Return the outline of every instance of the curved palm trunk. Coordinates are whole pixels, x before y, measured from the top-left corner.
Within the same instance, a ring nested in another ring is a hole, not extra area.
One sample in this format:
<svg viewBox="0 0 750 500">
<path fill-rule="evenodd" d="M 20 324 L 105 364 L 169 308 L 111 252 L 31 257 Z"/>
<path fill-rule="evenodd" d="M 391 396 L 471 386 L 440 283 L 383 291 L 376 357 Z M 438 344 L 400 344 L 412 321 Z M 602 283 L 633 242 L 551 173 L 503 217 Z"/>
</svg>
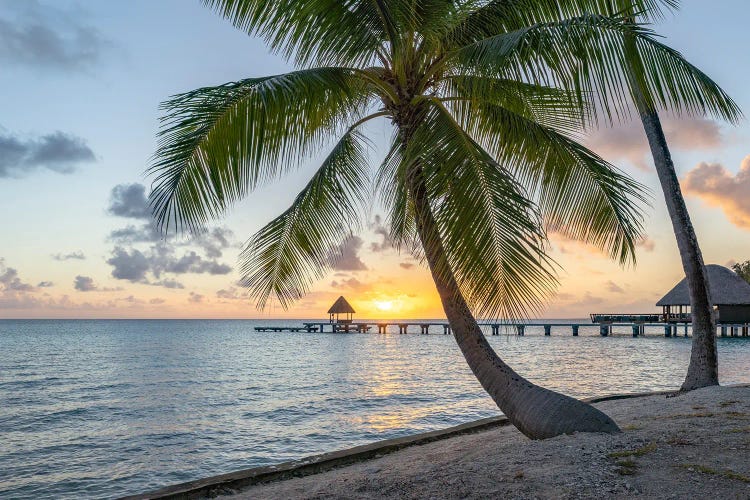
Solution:
<svg viewBox="0 0 750 500">
<path fill-rule="evenodd" d="M 687 375 L 680 390 L 685 391 L 707 386 L 718 385 L 718 365 L 716 345 L 716 325 L 710 298 L 710 291 L 702 255 L 681 191 L 679 183 L 657 112 L 647 110 L 642 98 L 637 99 L 639 114 L 648 140 L 672 224 L 688 285 L 691 303 L 693 335 L 691 354 Z"/>
<path fill-rule="evenodd" d="M 468 364 L 479 381 L 503 412 L 520 431 L 532 439 L 542 439 L 575 432 L 619 432 L 620 430 L 614 421 L 594 407 L 575 399 L 535 385 L 519 375 L 500 359 L 488 343 L 463 297 L 450 269 L 426 194 L 426 189 L 419 167 L 415 167 L 410 173 L 408 180 L 410 194 L 414 203 L 418 233 L 424 247 L 426 257 L 445 312 L 457 342 Z"/>
</svg>

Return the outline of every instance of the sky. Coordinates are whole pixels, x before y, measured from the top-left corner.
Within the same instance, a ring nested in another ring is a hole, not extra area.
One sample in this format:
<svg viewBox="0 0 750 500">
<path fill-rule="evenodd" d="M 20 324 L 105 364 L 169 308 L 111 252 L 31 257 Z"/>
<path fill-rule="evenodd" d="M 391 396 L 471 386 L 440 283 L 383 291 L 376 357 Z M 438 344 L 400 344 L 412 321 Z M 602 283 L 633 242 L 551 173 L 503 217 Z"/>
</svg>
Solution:
<svg viewBox="0 0 750 500">
<path fill-rule="evenodd" d="M 171 236 L 165 240 L 153 230 L 145 202 L 151 180 L 145 173 L 155 150 L 160 115 L 159 103 L 175 93 L 250 77 L 281 73 L 294 69 L 284 59 L 269 52 L 263 42 L 237 30 L 197 0 L 105 2 L 90 0 L 0 0 L 0 211 L 0 318 L 321 318 L 338 295 L 346 295 L 361 318 L 440 318 L 444 316 L 428 271 L 407 254 L 399 253 L 391 246 L 374 196 L 362 232 L 342 244 L 343 259 L 303 299 L 286 311 L 274 302 L 260 312 L 239 284 L 238 255 L 249 237 L 289 205 L 315 170 L 315 158 L 281 182 L 262 187 L 234 207 L 205 234 L 193 239 Z M 591 313 L 656 312 L 655 302 L 683 276 L 671 226 L 639 122 L 593 132 L 585 144 L 650 188 L 651 206 L 646 211 L 646 239 L 638 245 L 636 266 L 621 267 L 594 248 L 552 235 L 551 256 L 560 264 L 558 293 L 548 301 L 541 317 L 578 319 Z M 750 259 L 750 126 L 745 119 L 737 127 L 704 119 L 678 120 L 664 116 L 664 126 L 705 261 L 725 265 Z M 750 113 L 750 64 L 742 40 L 750 7 L 742 0 L 683 0 L 681 9 L 654 27 L 668 43 L 719 83 L 746 113 Z M 366 129 L 375 146 L 374 159 L 390 133 L 383 124 Z"/>
</svg>

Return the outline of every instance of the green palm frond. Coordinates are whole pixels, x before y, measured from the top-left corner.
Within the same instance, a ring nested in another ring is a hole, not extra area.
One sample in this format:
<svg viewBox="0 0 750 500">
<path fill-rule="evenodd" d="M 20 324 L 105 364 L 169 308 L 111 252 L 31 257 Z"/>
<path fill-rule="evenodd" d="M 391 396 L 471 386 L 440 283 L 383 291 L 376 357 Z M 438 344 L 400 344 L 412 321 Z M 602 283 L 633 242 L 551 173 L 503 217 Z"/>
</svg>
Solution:
<svg viewBox="0 0 750 500">
<path fill-rule="evenodd" d="M 364 66 L 372 63 L 387 36 L 380 18 L 372 1 L 329 0 L 203 0 L 204 4 L 212 8 L 229 20 L 239 29 L 264 38 L 272 49 L 281 53 L 288 59 L 293 59 L 301 66 L 312 63 L 318 65 Z"/>
<path fill-rule="evenodd" d="M 643 61 L 643 74 L 635 75 L 647 84 L 642 90 L 647 101 L 656 107 L 668 110 L 676 114 L 699 115 L 708 114 L 733 122 L 742 117 L 739 108 L 719 86 L 694 66 L 690 64 L 676 51 L 657 41 L 652 30 L 642 25 L 630 22 L 625 15 L 608 16 L 589 14 L 579 17 L 529 26 L 513 31 L 498 34 L 464 46 L 456 50 L 445 59 L 447 63 L 454 62 L 458 73 L 471 71 L 544 85 L 558 86 L 575 90 L 581 102 L 594 97 L 596 104 L 592 109 L 602 112 L 608 120 L 629 118 L 632 95 L 629 79 L 625 71 L 629 64 L 626 54 L 626 39 L 632 38 Z"/>
<path fill-rule="evenodd" d="M 150 201 L 158 224 L 165 228 L 196 230 L 223 212 L 229 204 L 244 196 L 260 183 L 277 177 L 294 167 L 324 144 L 329 136 L 349 125 L 367 109 L 370 87 L 356 71 L 340 68 L 317 68 L 264 78 L 244 80 L 216 87 L 209 87 L 178 95 L 163 104 L 167 114 L 164 118 L 156 158 L 149 171 L 155 175 Z"/>
<path fill-rule="evenodd" d="M 404 154 L 404 161 L 410 165 L 417 163 L 421 166 L 443 246 L 452 272 L 468 302 L 477 313 L 484 316 L 518 318 L 539 307 L 543 298 L 550 294 L 556 283 L 553 263 L 544 253 L 546 240 L 541 230 L 541 222 L 532 202 L 528 199 L 510 172 L 503 168 L 467 134 L 440 103 L 432 101 L 427 107 L 425 116 L 411 138 Z"/>
<path fill-rule="evenodd" d="M 375 190 L 382 205 L 386 210 L 386 224 L 389 229 L 389 235 L 395 248 L 399 251 L 406 251 L 418 260 L 422 260 L 423 254 L 417 234 L 414 210 L 409 194 L 406 176 L 407 166 L 402 155 L 405 145 L 399 133 L 395 134 L 388 152 L 377 171 L 375 179 Z"/>
<path fill-rule="evenodd" d="M 624 264 L 630 261 L 635 263 L 635 243 L 641 238 L 643 215 L 638 206 L 646 203 L 648 190 L 583 146 L 552 127 L 543 125 L 536 120 L 533 111 L 529 114 L 493 103 L 465 101 L 451 101 L 449 105 L 459 123 L 503 165 L 507 166 L 517 180 L 524 185 L 536 203 L 544 219 L 547 228 L 581 241 L 593 244 Z M 563 101 L 563 115 L 569 103 Z"/>
<path fill-rule="evenodd" d="M 621 14 L 624 10 L 640 13 L 640 17 L 647 21 L 663 19 L 664 13 L 678 9 L 678 0 L 499 0 L 492 0 L 488 2 L 468 2 L 462 6 L 462 14 L 456 16 L 452 28 L 445 33 L 444 46 L 452 48 L 461 47 L 500 34 L 514 31 L 538 24 L 554 23 L 591 14 L 596 14 L 609 17 Z"/>
<path fill-rule="evenodd" d="M 315 280 L 324 276 L 336 259 L 335 251 L 359 226 L 360 208 L 367 195 L 369 183 L 368 170 L 368 160 L 365 140 L 357 130 L 350 130 L 341 138 L 313 177 L 287 210 L 256 233 L 240 255 L 242 279 L 240 283 L 249 288 L 260 309 L 264 306 L 272 293 L 285 308 L 304 295 Z"/>
<path fill-rule="evenodd" d="M 732 98 L 715 82 L 703 72 L 689 62 L 677 51 L 667 46 L 650 36 L 631 36 L 641 63 L 631 67 L 643 85 L 639 90 L 648 103 L 654 108 L 666 110 L 676 115 L 701 116 L 709 115 L 736 124 L 742 119 L 742 111 Z M 628 53 L 628 43 L 626 34 L 623 65 L 623 70 L 628 62 L 633 60 L 635 54 Z M 633 84 L 628 78 L 622 77 L 629 84 Z"/>
<path fill-rule="evenodd" d="M 560 88 L 522 82 L 514 80 L 495 78 L 483 75 L 460 74 L 446 76 L 442 83 L 445 87 L 445 97 L 440 98 L 452 107 L 453 103 L 463 108 L 474 103 L 483 103 L 499 106 L 536 123 L 576 137 L 582 137 L 584 128 L 591 120 L 591 109 L 586 99 L 582 104 L 575 93 Z"/>
</svg>

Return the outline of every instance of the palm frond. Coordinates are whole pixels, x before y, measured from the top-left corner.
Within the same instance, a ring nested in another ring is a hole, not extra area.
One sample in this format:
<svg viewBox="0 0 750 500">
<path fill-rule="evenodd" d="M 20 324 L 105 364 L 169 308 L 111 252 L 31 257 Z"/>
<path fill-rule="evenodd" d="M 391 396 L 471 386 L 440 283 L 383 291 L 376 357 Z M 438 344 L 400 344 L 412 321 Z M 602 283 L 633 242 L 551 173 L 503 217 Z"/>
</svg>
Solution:
<svg viewBox="0 0 750 500">
<path fill-rule="evenodd" d="M 155 175 L 150 201 L 158 224 L 165 229 L 196 230 L 223 212 L 228 205 L 248 193 L 260 183 L 277 177 L 293 168 L 324 144 L 329 136 L 338 132 L 366 111 L 371 87 L 355 71 L 341 68 L 317 68 L 264 78 L 244 80 L 216 87 L 203 88 L 175 96 L 162 106 L 166 111 L 155 159 L 148 173 Z"/>
<path fill-rule="evenodd" d="M 641 207 L 648 204 L 648 190 L 580 144 L 554 128 L 537 122 L 533 113 L 529 115 L 494 103 L 468 101 L 452 101 L 448 104 L 459 122 L 500 164 L 504 165 L 526 189 L 539 208 L 548 229 L 563 233 L 572 238 L 595 245 L 623 264 L 635 261 L 635 244 L 642 236 L 643 213 Z M 537 107 L 555 105 L 543 95 L 543 100 Z M 568 104 L 563 100 L 564 112 Z M 546 110 L 554 115 L 554 108 Z"/>
<path fill-rule="evenodd" d="M 341 245 L 358 226 L 362 200 L 366 199 L 369 183 L 367 166 L 368 160 L 364 138 L 354 129 L 344 134 L 307 185 L 298 195 L 290 207 L 253 236 L 240 256 L 242 277 L 240 282 L 249 289 L 259 308 L 263 308 L 271 295 L 275 296 L 285 309 L 307 292 L 314 281 L 324 276 L 335 261 L 335 248 Z"/>
<path fill-rule="evenodd" d="M 668 110 L 676 114 L 699 115 L 708 114 L 735 122 L 741 115 L 738 107 L 718 85 L 688 62 L 676 51 L 657 41 L 652 30 L 642 25 L 631 22 L 626 16 L 585 15 L 557 22 L 534 25 L 489 37 L 456 50 L 451 56 L 458 67 L 453 70 L 459 73 L 468 71 L 574 90 L 582 104 L 588 99 L 595 99 L 592 110 L 602 113 L 608 120 L 629 118 L 633 94 L 626 71 L 630 64 L 625 51 L 626 39 L 631 38 L 643 60 L 643 74 L 638 76 L 647 84 L 642 90 L 647 101 L 655 107 Z"/>
<path fill-rule="evenodd" d="M 587 15 L 615 16 L 624 12 L 638 12 L 645 21 L 661 20 L 666 12 L 676 10 L 680 3 L 676 0 L 492 0 L 488 2 L 467 2 L 455 17 L 451 29 L 445 33 L 444 46 L 451 48 L 456 48 L 500 34 L 514 31 L 538 24 L 554 23 Z"/>
<path fill-rule="evenodd" d="M 364 66 L 371 63 L 387 36 L 380 19 L 368 0 L 203 0 L 204 3 L 232 22 L 235 27 L 250 34 L 264 38 L 272 49 L 280 53 L 288 59 L 294 59 L 298 65 Z"/>
<path fill-rule="evenodd" d="M 424 257 L 417 233 L 413 203 L 409 195 L 406 176 L 407 166 L 402 155 L 405 145 L 400 134 L 396 133 L 392 139 L 390 149 L 376 172 L 375 183 L 375 190 L 382 205 L 386 210 L 386 224 L 389 229 L 389 236 L 398 251 L 407 251 L 419 261 Z"/>
<path fill-rule="evenodd" d="M 506 79 L 495 78 L 483 75 L 461 74 L 446 76 L 441 83 L 445 88 L 445 96 L 440 99 L 449 104 L 456 102 L 462 107 L 474 103 L 484 103 L 499 106 L 539 124 L 573 136 L 582 137 L 585 127 L 591 120 L 591 109 L 587 99 L 581 103 L 575 93 L 564 89 Z"/>
<path fill-rule="evenodd" d="M 518 318 L 538 309 L 543 298 L 549 295 L 556 283 L 553 263 L 544 253 L 546 240 L 541 230 L 541 222 L 532 202 L 526 197 L 521 186 L 513 180 L 512 174 L 502 167 L 467 134 L 440 103 L 435 101 L 428 103 L 425 116 L 409 141 L 403 157 L 408 166 L 418 163 L 423 171 L 428 194 L 450 268 L 469 304 L 477 314 L 484 316 Z"/>
</svg>

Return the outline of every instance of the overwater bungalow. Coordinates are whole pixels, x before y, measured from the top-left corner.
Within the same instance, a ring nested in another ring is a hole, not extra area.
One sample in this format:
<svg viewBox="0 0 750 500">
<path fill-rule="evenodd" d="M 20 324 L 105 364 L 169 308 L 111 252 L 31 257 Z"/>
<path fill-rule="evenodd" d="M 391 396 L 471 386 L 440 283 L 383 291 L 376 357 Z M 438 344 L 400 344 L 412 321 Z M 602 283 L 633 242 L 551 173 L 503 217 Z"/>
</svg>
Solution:
<svg viewBox="0 0 750 500">
<path fill-rule="evenodd" d="M 716 312 L 717 323 L 730 324 L 745 324 L 750 323 L 750 285 L 741 277 L 729 269 L 720 265 L 711 264 L 706 266 L 712 303 Z M 673 323 L 687 323 L 691 321 L 690 301 L 687 278 L 685 278 L 672 288 L 656 305 L 662 308 L 662 321 Z"/>
<path fill-rule="evenodd" d="M 329 323 L 344 324 L 351 324 L 353 319 L 353 314 L 356 312 L 346 299 L 341 295 L 334 303 L 328 311 L 329 319 Z M 343 314 L 343 318 L 339 317 Z"/>
</svg>

